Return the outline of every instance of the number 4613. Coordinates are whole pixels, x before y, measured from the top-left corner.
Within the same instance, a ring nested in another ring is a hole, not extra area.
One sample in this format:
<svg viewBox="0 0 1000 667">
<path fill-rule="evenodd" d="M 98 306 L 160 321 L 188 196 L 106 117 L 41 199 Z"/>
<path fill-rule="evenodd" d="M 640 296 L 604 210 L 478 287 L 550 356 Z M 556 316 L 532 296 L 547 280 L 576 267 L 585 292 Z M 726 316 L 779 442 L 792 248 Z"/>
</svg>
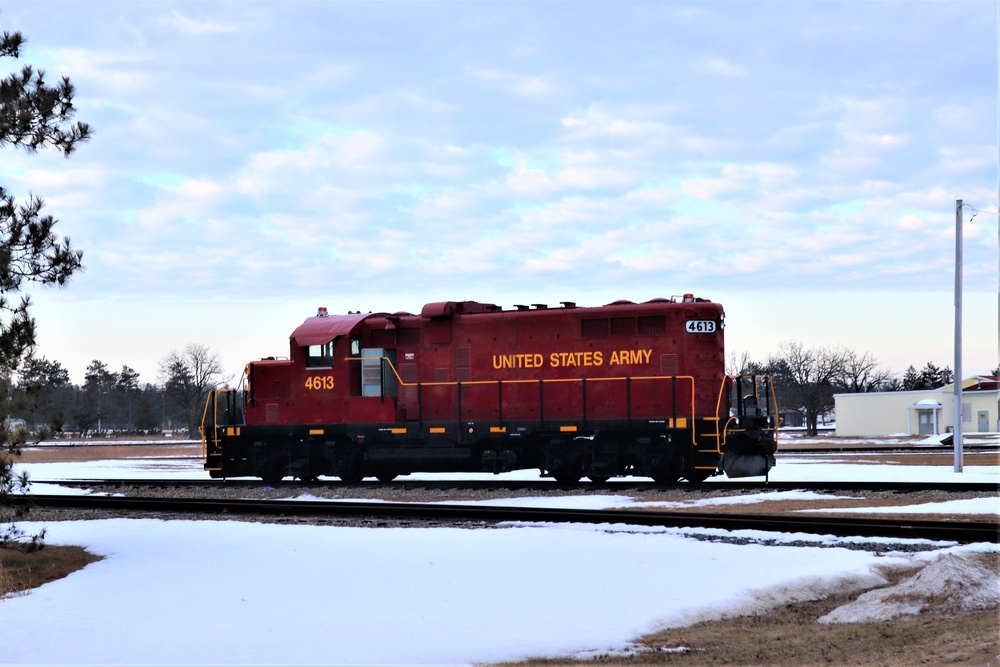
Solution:
<svg viewBox="0 0 1000 667">
<path fill-rule="evenodd" d="M 306 378 L 305 383 L 305 388 L 311 390 L 330 390 L 334 388 L 334 378 L 331 376 L 311 376 Z"/>
</svg>

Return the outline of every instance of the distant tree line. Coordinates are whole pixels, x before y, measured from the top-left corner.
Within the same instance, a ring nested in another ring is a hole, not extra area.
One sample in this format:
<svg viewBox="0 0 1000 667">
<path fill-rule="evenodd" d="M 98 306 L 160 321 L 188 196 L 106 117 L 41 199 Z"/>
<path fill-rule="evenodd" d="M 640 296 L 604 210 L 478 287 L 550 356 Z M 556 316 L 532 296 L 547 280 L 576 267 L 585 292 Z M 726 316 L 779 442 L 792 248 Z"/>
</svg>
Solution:
<svg viewBox="0 0 1000 667">
<path fill-rule="evenodd" d="M 66 369 L 60 362 L 42 357 L 28 357 L 16 372 L 0 379 L 0 397 L 6 398 L 8 420 L 23 419 L 27 430 L 41 437 L 50 437 L 65 433 L 81 434 L 156 434 L 166 430 L 186 430 L 196 435 L 207 392 L 227 382 L 219 355 L 202 344 L 189 344 L 181 351 L 174 350 L 161 359 L 156 383 L 141 383 L 139 373 L 125 364 L 117 372 L 96 358 L 87 366 L 82 385 L 73 384 Z"/>
<path fill-rule="evenodd" d="M 882 391 L 904 391 L 934 389 L 953 383 L 953 371 L 949 367 L 941 368 L 928 361 L 919 372 L 912 364 L 900 378 L 878 364 L 877 359 L 869 352 L 860 353 L 841 346 L 824 346 L 807 348 L 800 342 L 791 341 L 780 344 L 778 351 L 763 362 L 753 361 L 748 354 L 731 354 L 727 362 L 727 373 L 732 374 L 759 374 L 771 376 L 779 408 L 799 411 L 804 415 L 806 431 L 811 435 L 816 434 L 820 417 L 834 410 L 834 395 L 840 393 L 856 393 Z M 1000 367 L 992 373 L 1000 375 Z"/>
</svg>

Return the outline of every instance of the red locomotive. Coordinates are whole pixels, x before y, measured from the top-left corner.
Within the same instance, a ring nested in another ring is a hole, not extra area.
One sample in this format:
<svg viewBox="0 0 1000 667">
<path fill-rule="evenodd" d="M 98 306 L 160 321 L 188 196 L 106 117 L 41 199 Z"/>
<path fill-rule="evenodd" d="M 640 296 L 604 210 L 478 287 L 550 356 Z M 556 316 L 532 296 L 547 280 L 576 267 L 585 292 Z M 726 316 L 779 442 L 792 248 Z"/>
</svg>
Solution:
<svg viewBox="0 0 1000 667">
<path fill-rule="evenodd" d="M 207 469 L 213 477 L 257 476 L 271 482 L 290 475 L 307 480 L 331 474 L 351 483 L 370 475 L 384 481 L 411 472 L 507 471 L 534 468 L 564 484 L 585 477 L 597 482 L 624 475 L 648 476 L 659 482 L 700 481 L 721 470 L 731 477 L 762 476 L 774 465 L 776 404 L 766 377 L 727 377 L 724 370 L 724 313 L 721 304 L 687 295 L 641 303 L 620 300 L 602 307 L 578 307 L 574 304 L 518 306 L 511 310 L 473 301 L 428 303 L 418 316 L 407 312 L 329 315 L 324 307 L 292 332 L 288 359 L 267 358 L 247 364 L 241 389 L 219 389 L 209 395 L 201 427 Z"/>
</svg>

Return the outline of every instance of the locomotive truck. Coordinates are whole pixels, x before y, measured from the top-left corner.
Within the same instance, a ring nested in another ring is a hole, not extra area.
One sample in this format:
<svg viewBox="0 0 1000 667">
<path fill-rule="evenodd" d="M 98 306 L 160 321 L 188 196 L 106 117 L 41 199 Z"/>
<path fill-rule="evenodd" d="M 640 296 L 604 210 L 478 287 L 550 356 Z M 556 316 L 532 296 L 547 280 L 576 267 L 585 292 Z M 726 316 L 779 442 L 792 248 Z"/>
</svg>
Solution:
<svg viewBox="0 0 1000 667">
<path fill-rule="evenodd" d="M 206 469 L 213 478 L 256 476 L 273 483 L 290 476 L 306 480 L 333 475 L 351 484 L 371 475 L 383 481 L 414 472 L 501 472 L 534 468 L 561 483 L 575 483 L 585 476 L 598 483 L 616 476 L 649 476 L 658 482 L 701 481 L 717 473 L 731 477 L 764 476 L 775 463 L 777 407 L 768 377 L 725 375 L 724 310 L 720 304 L 687 295 L 638 303 L 622 300 L 598 307 L 578 307 L 575 303 L 518 305 L 511 309 L 474 301 L 428 302 L 419 312 L 329 314 L 324 307 L 291 332 L 288 358 L 269 357 L 247 364 L 239 387 L 213 390 L 208 396 L 201 427 Z"/>
</svg>

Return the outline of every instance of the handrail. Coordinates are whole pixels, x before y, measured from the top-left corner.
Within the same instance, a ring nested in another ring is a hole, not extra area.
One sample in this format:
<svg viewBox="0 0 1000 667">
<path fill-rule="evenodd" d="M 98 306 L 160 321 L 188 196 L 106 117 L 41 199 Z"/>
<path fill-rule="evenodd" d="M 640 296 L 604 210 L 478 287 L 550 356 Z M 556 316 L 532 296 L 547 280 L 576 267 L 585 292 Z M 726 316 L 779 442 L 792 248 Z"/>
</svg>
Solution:
<svg viewBox="0 0 1000 667">
<path fill-rule="evenodd" d="M 212 406 L 215 400 L 215 392 L 218 390 L 213 390 L 209 392 L 207 400 L 206 399 L 201 421 L 199 425 L 199 432 L 201 436 L 202 450 L 202 457 L 206 458 L 208 449 L 207 444 L 206 423 L 206 420 L 209 408 Z"/>
<path fill-rule="evenodd" d="M 770 399 L 770 410 L 771 415 L 777 415 L 777 403 L 773 380 L 768 374 L 734 374 L 724 376 L 718 395 L 716 412 L 721 418 L 724 398 L 733 385 L 727 386 L 727 382 L 740 378 L 754 378 L 754 396 L 759 397 L 759 389 L 756 382 L 756 378 L 762 378 L 766 380 Z M 726 435 L 729 431 L 729 425 L 736 420 L 735 416 L 730 416 L 717 434 L 720 448 L 724 447 L 726 440 Z M 763 430 L 773 432 L 776 442 L 778 429 L 774 426 Z"/>
<path fill-rule="evenodd" d="M 207 431 L 210 425 L 212 434 L 212 442 L 217 448 L 221 440 L 219 433 L 220 428 L 218 408 L 220 395 L 226 394 L 238 393 L 238 390 L 230 388 L 211 389 L 206 400 L 201 422 L 199 425 L 199 433 L 201 434 L 202 448 L 202 457 L 208 457 L 208 435 Z M 211 409 L 211 424 L 207 425 L 208 414 Z"/>
</svg>

